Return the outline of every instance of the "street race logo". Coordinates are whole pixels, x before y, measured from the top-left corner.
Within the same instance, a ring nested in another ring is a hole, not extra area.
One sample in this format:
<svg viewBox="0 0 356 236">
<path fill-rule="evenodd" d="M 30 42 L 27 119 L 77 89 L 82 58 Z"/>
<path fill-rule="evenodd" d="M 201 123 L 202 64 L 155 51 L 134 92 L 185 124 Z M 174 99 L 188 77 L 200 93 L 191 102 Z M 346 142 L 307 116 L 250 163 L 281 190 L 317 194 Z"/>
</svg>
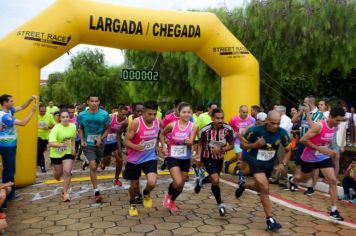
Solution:
<svg viewBox="0 0 356 236">
<path fill-rule="evenodd" d="M 34 45 L 43 47 L 57 49 L 59 45 L 60 46 L 67 46 L 67 45 L 71 39 L 71 36 L 65 36 L 48 33 L 35 31 L 18 31 L 16 36 L 20 36 L 23 37 L 25 41 L 26 40 L 34 41 Z"/>
</svg>

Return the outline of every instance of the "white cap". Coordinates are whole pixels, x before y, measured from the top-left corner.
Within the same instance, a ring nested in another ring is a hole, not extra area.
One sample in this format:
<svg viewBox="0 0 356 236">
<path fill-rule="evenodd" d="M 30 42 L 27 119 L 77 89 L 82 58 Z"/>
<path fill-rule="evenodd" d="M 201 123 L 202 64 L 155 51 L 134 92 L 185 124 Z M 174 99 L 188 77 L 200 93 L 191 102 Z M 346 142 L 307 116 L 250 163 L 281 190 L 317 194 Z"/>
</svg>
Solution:
<svg viewBox="0 0 356 236">
<path fill-rule="evenodd" d="M 256 117 L 258 119 L 256 120 L 265 121 L 266 117 L 267 119 L 267 114 L 263 112 L 259 112 Z"/>
</svg>

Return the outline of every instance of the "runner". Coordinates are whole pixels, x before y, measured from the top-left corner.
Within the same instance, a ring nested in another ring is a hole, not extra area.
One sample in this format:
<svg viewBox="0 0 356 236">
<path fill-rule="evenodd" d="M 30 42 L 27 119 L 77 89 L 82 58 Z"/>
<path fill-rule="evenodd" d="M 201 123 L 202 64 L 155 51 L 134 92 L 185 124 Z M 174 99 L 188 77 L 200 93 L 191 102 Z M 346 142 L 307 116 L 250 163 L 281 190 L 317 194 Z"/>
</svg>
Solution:
<svg viewBox="0 0 356 236">
<path fill-rule="evenodd" d="M 55 112 L 60 110 L 59 109 L 57 106 L 55 106 L 53 101 L 51 99 L 48 103 L 48 106 L 46 108 L 46 112 L 49 114 L 54 115 Z"/>
<path fill-rule="evenodd" d="M 49 140 L 50 154 L 51 162 L 53 166 L 53 173 L 54 177 L 58 182 L 63 175 L 63 191 L 61 194 L 61 201 L 65 202 L 69 202 L 70 200 L 69 192 L 68 192 L 71 179 L 71 174 L 75 153 L 75 144 L 76 126 L 72 123 L 70 123 L 70 118 L 68 110 L 64 109 L 60 111 L 60 123 L 55 126 L 51 131 L 49 135 Z"/>
<path fill-rule="evenodd" d="M 251 117 L 253 116 L 248 115 L 248 107 L 245 105 L 241 105 L 239 109 L 239 115 L 238 115 L 234 117 L 230 120 L 229 125 L 233 128 L 234 132 L 235 141 L 234 145 L 235 157 L 231 158 L 231 159 L 224 162 L 224 173 L 228 173 L 229 168 L 230 164 L 231 164 L 235 162 L 240 162 L 242 158 L 242 150 L 240 146 L 240 142 L 241 138 L 249 127 L 253 126 L 256 122 L 255 118 Z"/>
<path fill-rule="evenodd" d="M 93 187 L 95 194 L 95 201 L 98 203 L 102 201 L 102 197 L 97 187 L 97 181 L 96 174 L 97 168 L 103 154 L 104 149 L 103 140 L 106 138 L 109 131 L 110 118 L 107 112 L 99 108 L 100 101 L 98 95 L 90 95 L 87 101 L 89 109 L 81 112 L 78 117 L 78 123 L 80 127 L 79 133 L 81 140 L 81 145 L 84 154 L 89 162 L 90 170 L 90 176 Z"/>
<path fill-rule="evenodd" d="M 213 110 L 218 108 L 218 105 L 216 103 L 212 102 L 208 104 L 208 111 L 204 113 L 202 113 L 194 122 L 198 127 L 200 131 L 204 126 L 205 126 L 211 123 L 212 121 L 212 114 Z"/>
<path fill-rule="evenodd" d="M 125 137 L 125 144 L 128 149 L 127 163 L 123 175 L 124 178 L 130 181 L 129 195 L 130 199 L 129 216 L 138 216 L 138 212 L 135 199 L 140 190 L 139 179 L 142 171 L 146 174 L 147 182 L 146 186 L 143 192 L 144 197 L 143 204 L 145 208 L 152 208 L 152 201 L 150 193 L 156 185 L 157 173 L 157 168 L 156 151 L 158 148 L 158 143 L 157 141 L 159 133 L 159 122 L 157 118 L 156 119 L 157 105 L 155 102 L 146 102 L 144 105 L 143 115 L 133 120 L 128 129 L 128 131 Z"/>
<path fill-rule="evenodd" d="M 132 122 L 134 119 L 139 117 L 142 116 L 143 110 L 144 108 L 143 103 L 139 102 L 134 104 L 133 105 L 133 112 L 128 118 L 122 125 L 121 129 L 123 133 L 127 133 L 128 129 L 128 127 Z M 143 202 L 141 191 L 139 190 L 136 197 L 135 196 L 136 204 L 142 204 Z M 140 188 L 140 183 L 139 186 Z"/>
<path fill-rule="evenodd" d="M 302 138 L 305 134 L 313 125 L 315 123 L 323 119 L 324 115 L 319 110 L 316 106 L 316 101 L 315 97 L 310 95 L 304 98 L 303 106 L 299 107 L 298 113 L 293 116 L 291 122 L 295 123 L 300 121 L 300 138 Z M 296 166 L 295 174 L 298 174 L 300 172 L 301 160 L 301 156 L 304 149 L 304 145 L 300 142 L 298 142 L 296 150 L 295 161 Z M 306 195 L 312 195 L 316 193 L 314 189 L 316 184 L 319 177 L 319 171 L 320 170 L 316 169 L 313 171 L 312 186 L 307 189 L 304 193 Z M 293 184 L 293 188 L 298 186 L 294 185 Z"/>
<path fill-rule="evenodd" d="M 249 150 L 243 154 L 244 161 L 248 163 L 250 167 L 250 171 L 253 175 L 254 179 L 254 183 L 249 185 L 242 181 L 235 193 L 236 198 L 240 198 L 245 188 L 252 189 L 260 193 L 261 202 L 265 212 L 267 228 L 273 231 L 280 229 L 282 227 L 272 216 L 272 209 L 269 197 L 269 184 L 268 180 L 274 168 L 274 163 L 278 149 L 281 144 L 285 147 L 285 154 L 282 162 L 275 168 L 276 172 L 280 174 L 284 172 L 291 154 L 290 143 L 290 139 L 288 133 L 283 129 L 279 127 L 281 119 L 280 113 L 272 109 L 268 114 L 264 124 L 255 126 L 248 129 L 242 139 L 241 146 L 244 150 Z"/>
<path fill-rule="evenodd" d="M 38 126 L 38 140 L 37 145 L 38 143 L 37 150 L 37 166 L 41 167 L 41 172 L 44 173 L 46 172 L 45 163 L 44 152 L 45 152 L 47 148 L 50 130 L 55 124 L 55 122 L 52 115 L 48 113 L 46 113 L 46 106 L 42 104 L 40 105 L 39 105 Z"/>
<path fill-rule="evenodd" d="M 343 217 L 339 213 L 336 206 L 338 198 L 337 191 L 337 180 L 333 166 L 332 158 L 336 156 L 337 152 L 334 150 L 330 149 L 330 145 L 336 131 L 339 123 L 345 120 L 345 111 L 340 107 L 334 107 L 330 112 L 330 114 L 327 120 L 323 120 L 313 125 L 311 129 L 299 140 L 305 147 L 301 157 L 301 173 L 298 173 L 289 179 L 291 192 L 296 182 L 306 182 L 312 175 L 313 169 L 320 169 L 322 173 L 328 182 L 331 199 L 331 208 L 330 217 L 336 220 L 343 221 Z"/>
<path fill-rule="evenodd" d="M 107 137 L 104 142 L 105 145 L 104 150 L 104 156 L 101 162 L 101 168 L 104 170 L 106 166 L 110 165 L 111 159 L 111 154 L 114 153 L 115 160 L 116 162 L 116 166 L 114 182 L 115 185 L 121 187 L 123 183 L 119 179 L 122 170 L 123 162 L 122 156 L 121 139 L 122 130 L 121 129 L 123 123 L 127 121 L 128 110 L 126 106 L 122 106 L 118 108 L 117 113 L 112 114 L 110 125 L 110 131 Z"/>
<path fill-rule="evenodd" d="M 168 143 L 168 151 L 166 145 L 163 145 L 163 151 L 166 157 L 167 163 L 173 182 L 169 185 L 168 192 L 165 197 L 163 204 L 163 206 L 173 212 L 179 211 L 174 202 L 183 190 L 188 174 L 190 166 L 190 158 L 192 154 L 192 147 L 197 131 L 197 127 L 190 120 L 192 109 L 188 103 L 183 102 L 178 105 L 179 120 L 171 123 L 166 126 L 160 134 L 160 139 L 161 143 L 164 144 L 168 133 L 172 133 Z"/>
<path fill-rule="evenodd" d="M 217 108 L 212 111 L 212 122 L 201 129 L 199 133 L 198 153 L 195 158 L 200 166 L 202 161 L 205 168 L 208 173 L 208 176 L 202 179 L 196 179 L 195 193 L 199 193 L 203 185 L 207 183 L 212 183 L 211 190 L 214 196 L 218 206 L 218 210 L 221 216 L 224 216 L 226 214 L 226 210 L 221 198 L 221 194 L 219 184 L 219 179 L 220 173 L 222 169 L 223 163 L 223 159 L 226 152 L 233 149 L 234 145 L 234 133 L 232 128 L 228 124 L 224 123 L 224 114 L 222 110 Z"/>
</svg>

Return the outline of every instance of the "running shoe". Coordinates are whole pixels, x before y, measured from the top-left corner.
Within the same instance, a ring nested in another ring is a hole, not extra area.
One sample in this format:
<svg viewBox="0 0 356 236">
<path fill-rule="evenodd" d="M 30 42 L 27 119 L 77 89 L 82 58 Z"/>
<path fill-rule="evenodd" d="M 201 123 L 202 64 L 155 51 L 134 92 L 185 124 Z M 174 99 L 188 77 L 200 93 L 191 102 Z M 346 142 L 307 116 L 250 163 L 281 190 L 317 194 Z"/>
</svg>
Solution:
<svg viewBox="0 0 356 236">
<path fill-rule="evenodd" d="M 202 187 L 201 179 L 200 178 L 196 178 L 195 183 L 196 181 L 196 187 L 195 185 L 194 191 L 196 194 L 200 193 L 200 191 Z"/>
<path fill-rule="evenodd" d="M 144 195 L 143 200 L 143 204 L 145 208 L 151 208 L 152 206 L 152 200 L 149 194 L 148 195 Z"/>
<path fill-rule="evenodd" d="M 165 200 L 164 198 L 163 204 L 164 208 L 169 209 L 170 209 L 171 203 L 171 198 L 169 194 L 166 194 L 165 196 Z"/>
<path fill-rule="evenodd" d="M 83 161 L 82 166 L 82 170 L 85 171 L 85 169 L 90 165 L 85 161 Z"/>
<path fill-rule="evenodd" d="M 122 185 L 122 182 L 118 179 L 114 179 L 114 185 L 115 185 L 119 187 L 123 186 Z"/>
<path fill-rule="evenodd" d="M 350 197 L 347 195 L 343 194 L 339 199 L 341 200 L 345 200 L 346 201 L 350 200 Z"/>
<path fill-rule="evenodd" d="M 70 197 L 68 193 L 64 192 L 62 192 L 61 195 L 61 201 L 64 202 L 70 202 Z"/>
<path fill-rule="evenodd" d="M 236 198 L 240 198 L 242 195 L 245 189 L 245 183 L 246 182 L 242 181 L 238 184 L 238 187 L 235 192 L 235 196 Z"/>
<path fill-rule="evenodd" d="M 336 209 L 335 211 L 331 212 L 330 213 L 330 218 L 336 220 L 340 221 L 344 221 L 344 219 Z"/>
<path fill-rule="evenodd" d="M 170 211 L 174 213 L 177 212 L 178 212 L 178 208 L 176 206 L 174 201 L 172 199 L 170 202 Z"/>
<path fill-rule="evenodd" d="M 102 196 L 99 191 L 96 191 L 95 194 L 95 199 L 96 203 L 101 203 L 103 199 Z"/>
<path fill-rule="evenodd" d="M 226 212 L 226 211 L 225 207 L 223 203 L 222 203 L 218 205 L 218 209 L 220 216 L 225 216 Z"/>
<path fill-rule="evenodd" d="M 135 200 L 136 204 L 142 204 L 143 203 L 143 199 L 141 194 L 139 192 L 137 196 L 135 196 Z"/>
<path fill-rule="evenodd" d="M 138 211 L 136 205 L 137 204 L 130 204 L 129 211 L 129 215 L 133 217 L 138 216 Z"/>
<path fill-rule="evenodd" d="M 306 195 L 310 196 L 315 194 L 315 189 L 314 191 L 313 187 L 308 187 L 308 188 L 304 193 L 304 195 Z"/>
<path fill-rule="evenodd" d="M 353 203 L 351 204 L 356 204 L 356 198 L 355 198 L 349 202 Z"/>
<path fill-rule="evenodd" d="M 291 181 L 291 180 L 293 177 L 294 176 L 289 176 L 288 180 L 289 182 L 289 188 L 291 192 L 293 192 L 297 190 L 296 184 Z"/>
<path fill-rule="evenodd" d="M 269 217 L 266 222 L 267 226 L 267 229 L 271 231 L 275 231 L 281 228 L 282 228 L 281 224 L 278 223 L 273 217 Z"/>
<path fill-rule="evenodd" d="M 41 166 L 40 168 L 42 173 L 46 173 L 47 172 L 44 166 Z"/>
</svg>

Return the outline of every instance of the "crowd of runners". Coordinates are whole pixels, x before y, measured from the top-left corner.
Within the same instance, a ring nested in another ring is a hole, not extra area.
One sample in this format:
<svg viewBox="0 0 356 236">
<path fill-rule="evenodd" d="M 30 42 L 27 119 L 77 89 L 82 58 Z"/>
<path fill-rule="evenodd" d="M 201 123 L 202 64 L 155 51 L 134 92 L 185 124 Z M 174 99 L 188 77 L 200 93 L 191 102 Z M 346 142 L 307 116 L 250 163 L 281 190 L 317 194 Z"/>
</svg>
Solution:
<svg viewBox="0 0 356 236">
<path fill-rule="evenodd" d="M 164 160 L 161 169 L 168 168 L 172 178 L 163 201 L 163 207 L 173 212 L 180 211 L 177 202 L 187 180 L 189 171 L 192 166 L 197 175 L 194 191 L 197 195 L 206 184 L 210 184 L 212 193 L 217 203 L 217 210 L 222 217 L 226 214 L 226 210 L 219 185 L 220 172 L 229 173 L 234 162 L 233 173 L 238 173 L 239 180 L 235 195 L 239 199 L 246 188 L 258 191 L 265 214 L 267 227 L 271 231 L 282 227 L 273 215 L 269 194 L 269 183 L 281 183 L 283 187 L 293 192 L 298 188 L 297 183 L 303 183 L 312 177 L 313 183 L 304 194 L 311 195 L 315 192 L 315 185 L 321 172 L 328 184 L 331 198 L 330 217 L 335 220 L 344 220 L 337 209 L 338 196 L 337 190 L 340 154 L 345 146 L 346 136 L 342 136 L 340 144 L 338 137 L 340 131 L 346 133 L 346 123 L 345 111 L 342 107 L 336 106 L 329 110 L 323 108 L 323 100 L 317 104 L 315 97 L 309 96 L 304 99 L 304 104 L 291 112 L 291 118 L 288 117 L 286 106 L 278 105 L 266 113 L 258 106 L 240 105 L 236 117 L 224 117 L 224 111 L 215 103 L 209 103 L 206 113 L 201 105 L 194 108 L 184 101 L 175 101 L 172 109 L 162 116 L 156 102 L 150 101 L 135 104 L 131 106 L 121 105 L 109 113 L 100 103 L 100 98 L 96 95 L 89 95 L 86 104 L 72 105 L 57 108 L 53 103 L 34 105 L 29 114 L 22 120 L 14 119 L 14 113 L 24 109 L 38 99 L 34 96 L 21 106 L 15 107 L 12 95 L 1 95 L 0 100 L 2 107 L 0 114 L 0 152 L 4 166 L 2 178 L 3 184 L 0 188 L 0 203 L 6 206 L 6 200 L 16 199 L 15 189 L 11 187 L 14 180 L 17 132 L 15 125 L 26 125 L 38 108 L 38 141 L 37 164 L 42 172 L 47 172 L 44 152 L 49 148 L 49 156 L 53 171 L 53 175 L 56 180 L 63 179 L 63 190 L 60 197 L 61 201 L 70 202 L 70 191 L 71 173 L 74 161 L 82 161 L 82 170 L 89 168 L 90 177 L 93 188 L 93 198 L 98 204 L 104 200 L 97 184 L 97 168 L 105 169 L 114 157 L 116 166 L 113 184 L 121 188 L 120 174 L 129 182 L 128 212 L 130 216 L 139 216 L 139 205 L 143 204 L 144 208 L 152 208 L 151 193 L 156 186 L 158 160 Z M 356 158 L 345 172 L 343 200 L 355 200 L 355 196 L 349 190 L 356 187 Z M 242 173 L 248 169 L 255 182 L 247 182 Z M 296 166 L 294 173 L 287 171 L 292 155 Z M 143 189 L 139 188 L 141 172 L 145 173 L 146 183 Z M 235 156 L 227 161 L 226 153 L 233 150 Z M 203 173 L 202 169 L 208 173 L 205 177 Z"/>
</svg>

